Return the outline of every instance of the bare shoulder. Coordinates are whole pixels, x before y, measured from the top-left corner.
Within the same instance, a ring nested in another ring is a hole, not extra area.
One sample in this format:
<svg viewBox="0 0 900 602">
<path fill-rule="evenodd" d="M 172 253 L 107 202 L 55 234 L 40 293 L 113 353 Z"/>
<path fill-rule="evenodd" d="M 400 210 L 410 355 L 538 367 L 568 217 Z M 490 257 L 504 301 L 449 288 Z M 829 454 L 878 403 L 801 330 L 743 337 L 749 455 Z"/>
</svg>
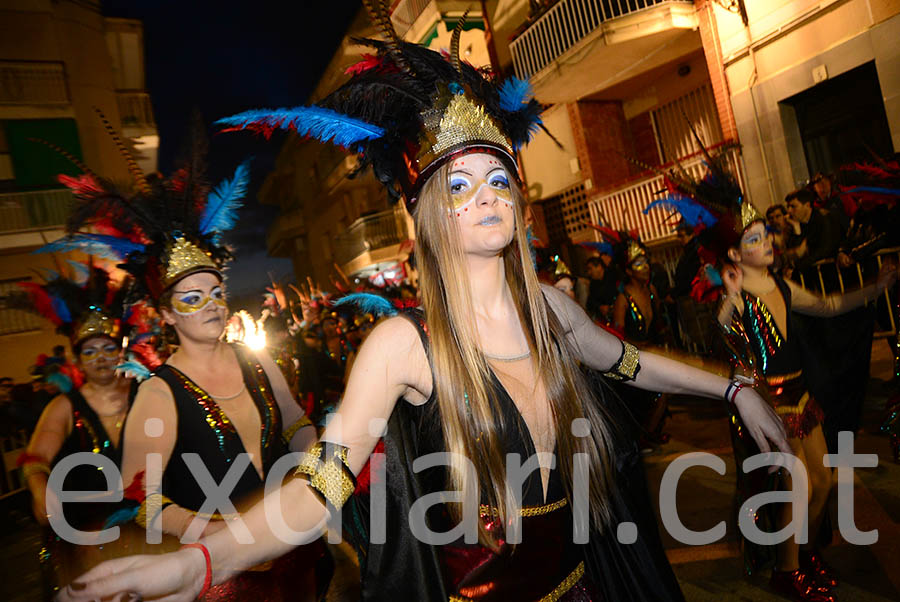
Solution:
<svg viewBox="0 0 900 602">
<path fill-rule="evenodd" d="M 42 412 L 42 416 L 55 423 L 58 422 L 66 423 L 72 411 L 72 403 L 66 394 L 60 394 L 53 398 L 47 405 Z"/>
<path fill-rule="evenodd" d="M 157 376 L 153 376 L 140 384 L 137 391 L 133 406 L 132 412 L 143 412 L 156 415 L 175 411 L 175 406 L 173 394 L 168 384 L 161 378 Z"/>
<path fill-rule="evenodd" d="M 409 319 L 401 316 L 393 316 L 382 321 L 375 327 L 366 342 L 377 348 L 399 351 L 410 351 L 417 347 L 421 348 L 419 335 L 415 327 Z"/>
<path fill-rule="evenodd" d="M 558 289 L 550 285 L 542 283 L 541 288 L 550 309 L 557 317 L 564 327 L 567 333 L 572 331 L 576 325 L 587 319 L 585 312 L 578 304 L 567 295 Z"/>
</svg>

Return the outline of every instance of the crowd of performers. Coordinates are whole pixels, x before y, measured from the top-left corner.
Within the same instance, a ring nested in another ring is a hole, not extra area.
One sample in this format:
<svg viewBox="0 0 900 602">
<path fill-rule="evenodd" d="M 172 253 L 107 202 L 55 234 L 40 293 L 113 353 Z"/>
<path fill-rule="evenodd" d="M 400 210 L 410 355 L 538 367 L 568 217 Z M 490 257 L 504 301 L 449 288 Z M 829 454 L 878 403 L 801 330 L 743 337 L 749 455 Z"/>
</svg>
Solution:
<svg viewBox="0 0 900 602">
<path fill-rule="evenodd" d="M 706 261 L 693 288 L 717 303 L 714 323 L 730 367 L 725 377 L 674 361 L 647 348 L 659 320 L 648 254 L 635 233 L 605 231 L 611 248 L 594 259 L 584 309 L 560 286 L 540 283 L 532 258 L 515 155 L 540 125 L 540 107 L 522 80 L 498 82 L 460 61 L 455 41 L 449 57 L 396 39 L 382 5 L 370 4 L 389 41 L 364 41 L 373 51 L 354 71 L 350 81 L 315 106 L 253 112 L 221 120 L 229 128 L 262 131 L 283 128 L 352 149 L 414 216 L 419 291 L 400 290 L 393 300 L 364 294 L 325 296 L 314 286 L 288 294 L 274 285 L 266 319 L 273 356 L 224 339 L 229 312 L 223 270 L 231 257 L 222 236 L 234 223 L 246 186 L 247 166 L 214 188 L 206 183 L 197 157 L 170 177 L 147 177 L 131 162 L 133 189 L 124 192 L 83 165 L 83 176 L 64 179 L 78 198 L 65 237 L 47 251 L 77 250 L 114 261 L 128 276 L 118 283 L 94 265 L 29 288 L 36 307 L 69 336 L 83 381 L 50 402 L 22 460 L 39 522 L 48 525 L 44 558 L 61 600 L 101 599 L 120 594 L 169 600 L 318 599 L 327 588 L 333 566 L 321 536 L 327 520 L 338 520 L 358 555 L 362 600 L 677 600 L 684 599 L 663 551 L 640 460 L 639 436 L 659 435 L 659 391 L 717 399 L 730 410 L 736 456 L 777 449 L 798 456 L 811 484 L 807 518 L 815 533 L 833 480 L 821 461 L 827 443 L 793 312 L 832 317 L 873 300 L 896 280 L 896 267 L 886 264 L 867 287 L 842 295 L 818 296 L 769 270 L 775 258 L 770 232 L 717 157 L 708 156 L 709 174 L 699 183 L 673 172 L 667 204 L 675 206 L 700 242 Z M 748 569 L 772 568 L 771 587 L 797 600 L 833 601 L 836 578 L 816 547 L 785 542 L 775 549 L 748 551 Z M 52 469 L 77 450 L 106 458 L 67 473 L 66 489 L 98 492 L 119 487 L 123 500 L 61 505 L 47 484 Z M 119 525 L 122 535 L 115 543 L 71 544 L 55 528 L 61 511 L 68 523 L 88 532 Z M 740 477 L 740 494 L 791 486 L 790 473 L 762 470 Z M 537 459 L 516 500 L 507 480 L 507 453 Z M 791 519 L 787 505 L 757 510 L 759 525 L 783 525 Z M 207 506 L 208 483 L 227 484 L 232 509 Z M 439 542 L 424 538 L 412 519 L 418 512 L 430 532 L 452 534 Z M 449 451 L 450 464 L 421 467 L 423 456 Z M 445 490 L 460 492 L 422 510 L 422 498 Z M 619 537 L 616 526 L 625 521 L 637 524 L 634 537 Z M 260 501 L 270 473 L 284 483 Z M 452 527 L 474 510 L 478 517 L 467 531 Z M 376 514 L 369 502 L 377 484 L 385 497 Z M 117 466 L 122 481 L 106 484 L 109 465 Z M 281 515 L 280 528 L 268 520 L 273 500 Z M 588 499 L 587 513 L 577 513 L 576 492 Z M 287 475 L 279 459 L 297 451 Z M 237 514 L 253 543 L 239 537 Z M 159 544 L 145 535 L 160 530 Z"/>
</svg>

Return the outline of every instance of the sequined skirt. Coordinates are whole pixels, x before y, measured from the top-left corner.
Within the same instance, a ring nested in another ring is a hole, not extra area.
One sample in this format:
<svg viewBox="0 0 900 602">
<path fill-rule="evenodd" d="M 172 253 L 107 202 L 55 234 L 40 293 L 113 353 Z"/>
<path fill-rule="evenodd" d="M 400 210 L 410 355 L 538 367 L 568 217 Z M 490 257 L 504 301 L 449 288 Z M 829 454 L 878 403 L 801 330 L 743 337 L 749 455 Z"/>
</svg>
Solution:
<svg viewBox="0 0 900 602">
<path fill-rule="evenodd" d="M 798 372 L 786 375 L 768 376 L 766 378 L 775 410 L 782 420 L 789 438 L 797 438 L 802 439 L 809 435 L 814 428 L 824 420 L 824 415 L 822 409 L 807 389 L 802 373 Z"/>
</svg>

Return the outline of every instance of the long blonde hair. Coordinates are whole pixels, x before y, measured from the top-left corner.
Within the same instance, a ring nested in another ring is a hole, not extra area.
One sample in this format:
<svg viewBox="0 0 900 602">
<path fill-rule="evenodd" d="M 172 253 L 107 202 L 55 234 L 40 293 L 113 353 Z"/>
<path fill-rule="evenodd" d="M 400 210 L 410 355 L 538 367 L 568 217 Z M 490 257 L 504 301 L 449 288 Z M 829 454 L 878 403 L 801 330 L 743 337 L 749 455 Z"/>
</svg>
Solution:
<svg viewBox="0 0 900 602">
<path fill-rule="evenodd" d="M 430 336 L 433 384 L 440 412 L 445 445 L 452 458 L 466 458 L 474 464 L 478 481 L 474 484 L 462 463 L 450 466 L 448 488 L 469 493 L 472 487 L 479 486 L 478 497 L 484 496 L 495 511 L 501 525 L 507 524 L 506 457 L 500 435 L 504 426 L 499 413 L 492 411 L 493 380 L 488 362 L 478 345 L 476 324 L 466 260 L 458 232 L 457 220 L 448 219 L 453 207 L 449 187 L 449 164 L 445 164 L 425 183 L 414 214 L 421 299 Z M 523 198 L 517 187 L 511 183 L 516 227 L 513 241 L 502 251 L 507 282 L 528 341 L 535 372 L 542 380 L 552 412 L 559 456 L 557 463 L 569 501 L 573 494 L 573 453 L 585 453 L 589 461 L 589 491 L 590 514 L 593 526 L 601 530 L 609 521 L 614 485 L 612 475 L 613 451 L 611 422 L 583 376 L 560 323 L 545 300 L 530 257 L 524 225 Z M 569 437 L 574 419 L 585 418 L 591 427 L 589 436 Z M 498 532 L 488 533 L 479 520 L 480 541 L 494 547 Z M 452 517 L 461 520 L 462 508 L 457 504 L 448 506 Z"/>
</svg>

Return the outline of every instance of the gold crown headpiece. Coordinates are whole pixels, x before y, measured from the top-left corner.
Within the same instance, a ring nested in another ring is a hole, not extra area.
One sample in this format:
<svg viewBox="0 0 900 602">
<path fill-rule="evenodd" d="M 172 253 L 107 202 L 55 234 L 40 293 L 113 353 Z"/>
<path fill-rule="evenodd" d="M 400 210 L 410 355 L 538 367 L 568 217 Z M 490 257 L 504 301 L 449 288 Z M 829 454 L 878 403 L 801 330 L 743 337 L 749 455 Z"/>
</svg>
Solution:
<svg viewBox="0 0 900 602">
<path fill-rule="evenodd" d="M 71 340 L 73 347 L 89 338 L 97 336 L 107 336 L 113 339 L 117 339 L 119 332 L 119 321 L 113 317 L 104 312 L 102 308 L 95 306 L 91 306 L 76 322 L 72 333 Z"/>
<path fill-rule="evenodd" d="M 196 244 L 183 237 L 177 237 L 167 244 L 162 265 L 164 270 L 161 280 L 161 289 L 166 290 L 178 281 L 191 274 L 199 272 L 213 272 L 221 275 L 221 271 L 209 252 L 205 251 Z"/>
</svg>

